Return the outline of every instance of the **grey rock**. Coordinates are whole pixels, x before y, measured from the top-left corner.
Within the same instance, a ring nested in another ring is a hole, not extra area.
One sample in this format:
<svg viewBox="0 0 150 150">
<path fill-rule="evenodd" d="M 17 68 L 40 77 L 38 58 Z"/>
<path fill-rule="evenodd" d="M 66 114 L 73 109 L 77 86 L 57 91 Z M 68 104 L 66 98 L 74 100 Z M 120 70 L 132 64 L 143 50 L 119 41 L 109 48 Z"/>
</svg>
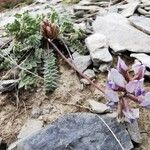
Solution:
<svg viewBox="0 0 150 150">
<path fill-rule="evenodd" d="M 108 128 L 101 119 L 100 116 L 94 114 L 88 113 L 76 113 L 74 114 L 69 114 L 62 117 L 55 121 L 53 124 L 48 126 L 44 129 L 20 142 L 17 146 L 17 150 L 66 150 L 70 149 L 75 150 L 110 150 L 121 150 L 120 146 Z M 125 150 L 129 150 L 133 148 L 133 145 L 130 139 L 130 137 L 124 125 L 117 123 L 116 119 L 111 118 L 109 117 L 103 116 L 103 119 L 111 129 L 114 133 L 121 143 Z"/>
<path fill-rule="evenodd" d="M 74 10 L 75 12 L 78 11 L 82 11 L 80 10 L 86 11 L 95 12 L 99 10 L 99 7 L 97 6 L 81 6 L 77 5 L 75 7 L 74 5 Z"/>
<path fill-rule="evenodd" d="M 119 11 L 117 6 L 115 5 L 113 6 L 111 6 L 108 11 L 110 13 L 118 13 L 118 11 Z"/>
<path fill-rule="evenodd" d="M 25 123 L 20 132 L 18 136 L 17 137 L 18 139 L 22 139 L 27 137 L 40 130 L 41 128 L 42 130 L 43 122 L 35 119 L 28 119 Z"/>
<path fill-rule="evenodd" d="M 82 72 L 88 68 L 88 67 L 92 62 L 90 56 L 91 55 L 85 55 L 87 56 L 81 55 L 77 52 L 74 52 L 72 56 L 73 56 L 73 62 L 76 67 Z"/>
<path fill-rule="evenodd" d="M 103 4 L 108 4 L 109 0 L 81 0 L 79 3 L 79 5 L 84 6 L 93 6 L 91 5 L 97 6 L 101 6 Z"/>
<path fill-rule="evenodd" d="M 79 23 L 74 23 L 74 28 L 77 30 L 83 29 L 81 30 L 86 31 L 86 24 L 83 22 Z"/>
<path fill-rule="evenodd" d="M 136 121 L 132 122 L 134 123 L 126 123 L 127 129 L 130 135 L 132 141 L 134 141 L 136 143 L 140 144 L 142 142 L 142 138 L 140 132 L 140 130 L 138 126 L 138 122 Z"/>
<path fill-rule="evenodd" d="M 150 14 L 150 12 L 146 10 L 143 8 L 140 7 L 137 9 L 140 14 L 145 16 L 149 16 Z"/>
<path fill-rule="evenodd" d="M 115 52 L 120 52 L 128 50 L 128 51 L 135 52 L 141 52 L 150 53 L 150 36 L 142 32 L 130 25 L 129 21 L 126 18 L 119 14 L 115 13 L 112 13 L 107 15 L 97 17 L 93 24 L 93 28 L 96 33 L 99 33 L 105 35 L 108 40 L 109 45 L 114 51 Z"/>
<path fill-rule="evenodd" d="M 47 0 L 35 0 L 35 2 L 40 3 L 46 3 Z"/>
<path fill-rule="evenodd" d="M 146 4 L 150 4 L 150 1 L 148 0 L 140 0 L 141 2 Z"/>
<path fill-rule="evenodd" d="M 19 81 L 20 80 L 4 80 L 0 81 L 0 92 L 4 92 L 11 91 L 16 87 Z"/>
<path fill-rule="evenodd" d="M 112 64 L 108 64 L 104 63 L 99 66 L 99 71 L 103 72 L 103 73 L 108 71 L 111 65 Z"/>
<path fill-rule="evenodd" d="M 82 18 L 84 15 L 84 11 L 82 10 L 80 11 L 78 11 L 73 14 L 78 18 Z"/>
<path fill-rule="evenodd" d="M 88 69 L 84 71 L 84 75 L 88 76 L 91 80 L 92 79 L 96 77 L 95 73 L 92 69 Z"/>
<path fill-rule="evenodd" d="M 137 53 L 139 54 L 131 54 L 130 57 L 133 57 L 137 59 L 144 65 L 149 68 L 150 68 L 150 56 L 146 54 L 142 53 Z"/>
<path fill-rule="evenodd" d="M 142 16 L 133 16 L 129 18 L 129 20 L 133 26 L 134 26 L 138 29 L 146 33 L 146 34 L 150 34 L 150 19 L 146 17 Z"/>
<path fill-rule="evenodd" d="M 41 114 L 42 112 L 40 108 L 38 107 L 33 107 L 31 114 L 31 117 L 34 118 L 38 118 Z"/>
<path fill-rule="evenodd" d="M 129 17 L 133 15 L 135 11 L 138 7 L 140 3 L 139 1 L 134 1 L 126 5 L 126 8 L 120 13 L 125 17 Z"/>
<path fill-rule="evenodd" d="M 90 53 L 90 55 L 92 59 L 94 66 L 99 66 L 101 62 L 110 62 L 112 61 L 112 57 L 108 49 L 108 43 L 106 37 L 103 35 L 98 33 L 94 33 L 96 34 L 91 35 L 85 39 L 86 46 L 87 46 Z"/>
<path fill-rule="evenodd" d="M 83 78 L 79 81 L 85 85 L 90 85 L 90 83 L 87 79 Z"/>
</svg>

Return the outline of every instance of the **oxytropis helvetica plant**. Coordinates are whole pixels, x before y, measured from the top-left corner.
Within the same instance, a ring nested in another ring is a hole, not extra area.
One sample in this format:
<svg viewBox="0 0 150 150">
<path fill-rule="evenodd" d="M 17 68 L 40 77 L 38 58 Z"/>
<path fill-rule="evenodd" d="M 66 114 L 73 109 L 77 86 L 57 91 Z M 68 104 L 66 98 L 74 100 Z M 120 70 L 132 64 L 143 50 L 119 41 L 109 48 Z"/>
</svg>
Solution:
<svg viewBox="0 0 150 150">
<path fill-rule="evenodd" d="M 108 74 L 108 78 L 105 93 L 106 99 L 108 100 L 107 105 L 114 109 L 117 109 L 118 113 L 118 119 L 123 119 L 123 117 L 125 121 L 132 123 L 137 117 L 138 116 L 137 111 L 136 111 L 128 106 L 131 100 L 148 109 L 150 109 L 150 92 L 146 92 L 144 88 L 144 74 L 146 69 L 145 66 L 139 63 L 135 63 L 132 67 L 134 74 L 135 75 L 129 74 L 129 69 L 123 60 L 119 57 L 118 56 L 118 60 L 117 67 L 110 70 Z"/>
</svg>

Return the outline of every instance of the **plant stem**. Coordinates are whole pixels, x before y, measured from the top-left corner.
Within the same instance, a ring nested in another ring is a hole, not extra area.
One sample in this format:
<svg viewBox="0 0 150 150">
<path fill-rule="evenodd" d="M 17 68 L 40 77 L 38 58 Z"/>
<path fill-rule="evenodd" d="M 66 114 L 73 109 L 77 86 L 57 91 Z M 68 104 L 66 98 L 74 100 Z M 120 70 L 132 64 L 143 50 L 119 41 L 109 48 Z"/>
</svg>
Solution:
<svg viewBox="0 0 150 150">
<path fill-rule="evenodd" d="M 133 95 L 129 94 L 127 94 L 127 98 L 128 97 L 133 101 L 140 104 L 140 103 L 137 98 Z"/>
<path fill-rule="evenodd" d="M 93 82 L 90 78 L 85 75 L 80 71 L 78 69 L 73 63 L 69 61 L 57 47 L 49 38 L 48 41 L 59 54 L 65 61 L 66 63 L 70 65 L 70 67 L 71 67 L 77 72 L 84 78 L 88 80 L 91 84 L 92 85 L 96 88 L 103 93 L 105 93 L 103 88 L 101 87 L 100 87 Z"/>
</svg>

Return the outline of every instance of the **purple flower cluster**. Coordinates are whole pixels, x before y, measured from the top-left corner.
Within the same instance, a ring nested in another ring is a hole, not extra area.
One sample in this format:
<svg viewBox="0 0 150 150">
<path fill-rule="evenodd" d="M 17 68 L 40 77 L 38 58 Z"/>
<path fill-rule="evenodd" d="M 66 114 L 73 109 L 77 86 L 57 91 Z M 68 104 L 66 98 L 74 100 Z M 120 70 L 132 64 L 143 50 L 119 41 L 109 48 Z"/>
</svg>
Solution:
<svg viewBox="0 0 150 150">
<path fill-rule="evenodd" d="M 129 107 L 129 100 L 133 100 L 133 101 L 138 103 L 139 105 L 144 107 L 146 108 L 150 108 L 150 92 L 146 92 L 144 89 L 144 74 L 146 69 L 145 66 L 140 63 L 137 63 L 132 66 L 132 70 L 134 71 L 134 75 L 130 75 L 129 73 L 129 69 L 123 60 L 119 57 L 118 56 L 118 60 L 117 67 L 110 70 L 108 74 L 108 78 L 106 87 L 105 94 L 107 101 L 107 105 L 111 107 L 112 108 L 117 108 L 118 110 L 118 117 L 124 118 L 125 120 L 129 122 L 133 122 L 137 117 L 138 116 L 136 111 L 135 111 Z"/>
</svg>

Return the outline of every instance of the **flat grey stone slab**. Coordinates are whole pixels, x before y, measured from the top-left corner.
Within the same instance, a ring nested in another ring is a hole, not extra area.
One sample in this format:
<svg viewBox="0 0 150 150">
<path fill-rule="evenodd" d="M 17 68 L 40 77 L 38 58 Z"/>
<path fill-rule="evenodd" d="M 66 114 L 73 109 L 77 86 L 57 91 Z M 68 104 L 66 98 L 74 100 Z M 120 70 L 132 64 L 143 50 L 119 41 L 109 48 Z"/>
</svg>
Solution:
<svg viewBox="0 0 150 150">
<path fill-rule="evenodd" d="M 115 13 L 110 13 L 110 14 L 103 16 L 98 16 L 94 22 L 93 24 L 93 28 L 95 33 L 100 33 L 106 36 L 109 46 L 116 52 L 126 51 L 127 50 L 133 52 L 141 52 L 150 53 L 150 36 L 142 32 L 131 25 L 130 24 L 127 18 L 126 18 L 119 14 Z"/>
<path fill-rule="evenodd" d="M 150 35 L 150 18 L 142 16 L 133 16 L 129 18 L 130 23 L 138 29 L 144 32 L 145 32 L 145 33 Z"/>
<path fill-rule="evenodd" d="M 99 117 L 98 115 L 90 113 L 76 113 L 72 114 L 69 114 L 62 117 L 58 119 L 52 124 L 48 126 L 44 129 L 37 133 L 25 139 L 17 144 L 17 150 L 122 150 L 120 146 L 106 125 L 102 121 Z M 129 150 L 133 148 L 133 146 L 128 133 L 124 126 L 121 124 L 117 123 L 116 119 L 104 116 L 106 117 L 102 117 L 109 126 L 121 143 L 124 149 L 125 150 Z"/>
</svg>

